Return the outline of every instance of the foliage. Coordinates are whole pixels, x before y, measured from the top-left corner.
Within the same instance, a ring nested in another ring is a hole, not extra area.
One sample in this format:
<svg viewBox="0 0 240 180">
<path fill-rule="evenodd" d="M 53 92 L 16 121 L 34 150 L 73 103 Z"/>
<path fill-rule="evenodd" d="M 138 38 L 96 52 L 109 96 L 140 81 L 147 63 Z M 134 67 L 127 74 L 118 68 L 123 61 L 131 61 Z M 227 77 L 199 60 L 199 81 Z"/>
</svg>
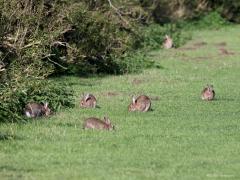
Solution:
<svg viewBox="0 0 240 180">
<path fill-rule="evenodd" d="M 230 25 L 230 22 L 226 21 L 219 13 L 215 11 L 215 12 L 210 13 L 196 19 L 187 21 L 179 21 L 177 24 L 178 27 L 184 31 L 189 30 L 207 29 L 218 29 L 227 25 Z"/>
<path fill-rule="evenodd" d="M 179 21 L 180 20 L 192 20 L 198 18 L 207 14 L 213 12 L 217 11 L 222 17 L 228 21 L 235 22 L 240 22 L 239 13 L 240 15 L 240 2 L 235 0 L 220 0 L 216 1 L 210 0 L 180 0 L 182 1 L 176 0 L 149 0 L 151 1 L 145 0 L 140 0 L 141 4 L 148 13 L 151 14 L 154 21 L 159 23 L 162 24 Z"/>
<path fill-rule="evenodd" d="M 183 32 L 181 27 L 176 24 L 167 24 L 162 26 L 158 24 L 151 24 L 150 26 L 146 27 L 143 28 L 142 39 L 141 43 L 142 47 L 149 50 L 152 49 L 158 49 L 162 47 L 162 44 L 164 40 L 165 35 L 171 35 L 169 36 L 173 39 L 174 45 L 176 48 L 185 43 L 186 41 L 191 39 L 191 34 L 188 32 Z"/>
<path fill-rule="evenodd" d="M 72 73 L 77 74 L 122 72 L 121 67 L 116 64 L 115 59 L 124 56 L 124 52 L 131 51 L 136 48 L 136 42 L 139 41 L 137 25 L 144 21 L 144 14 L 140 6 L 134 6 L 125 10 L 121 8 L 121 13 L 111 4 L 105 1 L 94 3 L 94 1 L 85 2 L 83 1 L 47 1 L 43 0 L 39 1 L 32 1 L 26 0 L 20 1 L 10 1 L 0 0 L 3 7 L 0 13 L 0 23 L 3 27 L 5 34 L 0 34 L 3 41 L 0 51 L 2 55 L 3 63 L 7 69 L 13 62 L 19 65 L 20 68 L 27 68 L 31 70 L 35 67 L 47 76 L 51 74 L 61 74 Z M 31 71 L 36 72 L 36 70 Z"/>
<path fill-rule="evenodd" d="M 215 29 L 219 28 L 228 24 L 228 22 L 223 18 L 221 16 L 218 12 L 214 11 L 216 12 L 209 13 L 208 15 L 202 17 L 197 21 L 194 22 L 193 25 L 194 26 L 197 28 L 215 28 Z"/>
<path fill-rule="evenodd" d="M 138 72 L 138 73 L 143 69 L 149 68 L 153 67 L 154 63 L 154 61 L 152 61 L 147 57 L 147 53 L 145 49 L 143 49 L 141 50 L 128 53 L 130 54 L 125 54 L 125 56 L 121 56 L 123 57 L 117 59 L 117 62 L 120 67 L 122 67 L 120 72 L 115 73 L 117 74 L 134 73 Z"/>
<path fill-rule="evenodd" d="M 22 115 L 23 115 L 23 110 L 26 104 L 30 102 L 48 102 L 50 107 L 53 112 L 58 110 L 63 107 L 73 107 L 74 105 L 73 91 L 63 84 L 57 84 L 52 81 L 32 79 L 30 78 L 25 78 L 20 80 L 15 83 L 9 84 L 4 85 L 6 86 L 1 86 L 0 93 L 0 122 L 13 122 L 25 119 Z"/>
</svg>

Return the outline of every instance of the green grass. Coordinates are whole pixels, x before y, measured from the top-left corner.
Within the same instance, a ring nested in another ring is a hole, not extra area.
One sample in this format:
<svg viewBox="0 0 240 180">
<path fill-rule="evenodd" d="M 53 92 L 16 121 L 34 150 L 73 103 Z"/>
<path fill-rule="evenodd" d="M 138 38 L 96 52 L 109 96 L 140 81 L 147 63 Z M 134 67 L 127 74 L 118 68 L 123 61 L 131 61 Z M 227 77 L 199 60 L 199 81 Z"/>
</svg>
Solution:
<svg viewBox="0 0 240 180">
<path fill-rule="evenodd" d="M 60 112 L 48 119 L 41 119 L 25 124 L 0 124 L 0 179 L 137 179 L 190 179 L 240 179 L 240 158 L 239 154 L 240 144 L 240 53 L 239 25 L 215 31 L 207 31 L 195 32 L 193 40 L 180 49 L 154 51 L 148 54 L 156 63 L 156 68 L 149 69 L 140 74 L 88 78 L 66 77 L 56 80 L 68 82 L 76 91 L 76 107 Z M 84 118 L 95 116 L 101 118 L 105 115 L 109 116 L 116 128 L 116 132 L 98 131 L 85 131 L 81 129 Z M 153 98 L 152 105 L 153 111 L 145 113 L 127 113 L 127 107 L 131 100 L 131 96 L 135 94 L 146 94 Z M 99 109 L 80 109 L 78 105 L 81 92 L 92 92 L 98 99 Z M 203 102 L 200 98 L 200 92 L 207 83 L 213 84 L 216 92 L 216 100 L 212 102 Z M 221 55 L 216 43 L 226 42 L 226 46 L 222 47 L 236 54 L 233 55 Z M 196 48 L 193 44 L 205 41 L 207 44 Z"/>
</svg>

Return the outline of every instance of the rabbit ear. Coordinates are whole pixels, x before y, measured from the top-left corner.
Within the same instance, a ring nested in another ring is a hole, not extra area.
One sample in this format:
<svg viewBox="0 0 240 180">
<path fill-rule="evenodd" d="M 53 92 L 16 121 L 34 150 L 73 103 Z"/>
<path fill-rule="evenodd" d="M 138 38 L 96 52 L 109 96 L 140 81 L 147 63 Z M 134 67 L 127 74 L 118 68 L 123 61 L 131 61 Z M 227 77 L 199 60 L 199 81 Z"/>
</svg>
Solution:
<svg viewBox="0 0 240 180">
<path fill-rule="evenodd" d="M 133 96 L 132 101 L 133 104 L 137 103 L 136 102 L 136 98 L 137 97 Z"/>
<path fill-rule="evenodd" d="M 110 119 L 108 117 L 104 117 L 104 120 L 106 124 L 111 124 Z"/>
<path fill-rule="evenodd" d="M 48 107 L 48 102 L 45 102 L 44 104 L 44 108 L 47 109 Z"/>
<path fill-rule="evenodd" d="M 89 97 L 89 93 L 85 96 L 84 100 L 87 101 L 90 96 Z"/>
</svg>

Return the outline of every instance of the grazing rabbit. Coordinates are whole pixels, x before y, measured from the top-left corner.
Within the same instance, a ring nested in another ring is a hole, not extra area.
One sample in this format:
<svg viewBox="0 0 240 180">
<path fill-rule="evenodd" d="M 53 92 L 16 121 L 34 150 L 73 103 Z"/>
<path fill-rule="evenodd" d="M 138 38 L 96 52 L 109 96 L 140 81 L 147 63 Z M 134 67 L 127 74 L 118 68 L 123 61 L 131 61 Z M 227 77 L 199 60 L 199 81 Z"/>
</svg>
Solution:
<svg viewBox="0 0 240 180">
<path fill-rule="evenodd" d="M 109 119 L 110 118 L 104 117 L 104 121 L 103 121 L 99 119 L 94 117 L 89 117 L 91 118 L 87 118 L 84 122 L 83 127 L 85 129 L 93 129 L 108 130 L 114 130 L 114 126 L 111 123 Z"/>
<path fill-rule="evenodd" d="M 80 106 L 84 108 L 95 108 L 96 106 L 97 101 L 94 95 L 87 93 L 89 94 L 84 95 L 82 99 L 81 98 Z"/>
<path fill-rule="evenodd" d="M 165 49 L 169 49 L 173 47 L 173 40 L 167 35 L 165 35 L 164 42 L 163 41 L 163 46 Z"/>
<path fill-rule="evenodd" d="M 202 90 L 201 95 L 202 100 L 205 100 L 210 101 L 214 99 L 215 95 L 215 91 L 213 89 L 213 85 L 207 85 L 207 87 L 206 87 Z"/>
<path fill-rule="evenodd" d="M 151 106 L 151 101 L 149 97 L 144 95 L 141 95 L 137 97 L 138 98 L 133 97 L 132 102 L 129 106 L 128 109 L 130 111 L 138 111 L 145 112 L 150 110 Z"/>
<path fill-rule="evenodd" d="M 51 113 L 51 111 L 49 107 L 48 108 L 48 103 L 41 104 L 39 103 L 29 103 L 25 106 L 25 110 L 24 111 L 26 116 L 30 118 L 34 118 L 42 116 L 49 116 Z"/>
</svg>

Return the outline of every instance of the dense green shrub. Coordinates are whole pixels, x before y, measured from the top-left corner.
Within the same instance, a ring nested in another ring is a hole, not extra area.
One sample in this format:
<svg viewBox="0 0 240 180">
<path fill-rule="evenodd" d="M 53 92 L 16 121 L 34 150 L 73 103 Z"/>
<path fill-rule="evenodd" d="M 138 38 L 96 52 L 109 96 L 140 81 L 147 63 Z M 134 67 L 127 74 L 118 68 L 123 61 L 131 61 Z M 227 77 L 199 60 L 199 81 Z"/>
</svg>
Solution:
<svg viewBox="0 0 240 180">
<path fill-rule="evenodd" d="M 126 8 L 115 9 L 115 4 L 118 8 L 119 2 L 114 1 L 114 5 L 108 3 L 108 1 L 79 1 L 69 0 L 71 1 L 36 0 L 8 1 L 4 0 L 0 0 L 0 4 L 4 7 L 0 11 L 0 24 L 2 24 L 0 35 L 3 43 L 0 49 L 0 53 L 4 58 L 3 62 L 7 69 L 13 62 L 28 69 L 36 68 L 44 74 L 62 74 L 71 73 L 76 74 L 99 73 L 116 73 L 125 71 L 118 62 L 119 58 L 124 61 L 125 52 L 131 52 L 136 49 L 139 39 L 138 24 L 145 22 L 145 14 L 139 3 L 135 2 L 121 2 Z M 34 70 L 31 72 L 38 72 Z"/>
<path fill-rule="evenodd" d="M 193 22 L 193 24 L 192 25 L 196 27 L 194 28 L 203 28 L 201 29 L 208 28 L 219 28 L 228 24 L 229 24 L 219 13 L 215 11 L 210 13 L 205 16 L 199 18 L 198 21 Z"/>
<path fill-rule="evenodd" d="M 24 119 L 23 114 L 23 110 L 25 106 L 28 102 L 43 102 L 41 103 L 48 102 L 49 106 L 54 113 L 55 112 L 64 107 L 73 107 L 75 102 L 74 97 L 73 91 L 65 85 L 61 84 L 54 83 L 53 81 L 41 80 L 33 79 L 29 78 L 29 79 L 26 78 L 11 84 L 1 85 L 0 94 L 0 122 L 13 122 Z"/>
<path fill-rule="evenodd" d="M 121 74 L 128 73 L 135 73 L 139 72 L 143 69 L 149 68 L 154 66 L 154 61 L 151 61 L 146 55 L 146 49 L 140 49 L 142 50 L 126 53 L 124 55 L 117 59 L 117 63 L 121 68 L 122 71 L 118 72 Z"/>
<path fill-rule="evenodd" d="M 181 27 L 175 24 L 167 24 L 162 26 L 158 24 L 153 24 L 147 27 L 143 27 L 142 34 L 143 35 L 141 43 L 144 49 L 152 50 L 150 49 L 157 49 L 162 48 L 162 46 L 164 39 L 165 35 L 168 35 L 173 39 L 174 43 L 174 47 L 178 48 L 179 46 L 183 44 L 187 41 L 191 39 L 191 35 L 190 33 L 185 31 L 183 32 Z"/>
<path fill-rule="evenodd" d="M 215 12 L 212 12 L 203 16 L 197 18 L 193 20 L 183 21 L 179 21 L 177 24 L 178 27 L 184 31 L 191 30 L 208 29 L 218 29 L 227 25 L 230 25 L 230 22 L 226 21 L 218 12 L 214 11 Z"/>
</svg>

